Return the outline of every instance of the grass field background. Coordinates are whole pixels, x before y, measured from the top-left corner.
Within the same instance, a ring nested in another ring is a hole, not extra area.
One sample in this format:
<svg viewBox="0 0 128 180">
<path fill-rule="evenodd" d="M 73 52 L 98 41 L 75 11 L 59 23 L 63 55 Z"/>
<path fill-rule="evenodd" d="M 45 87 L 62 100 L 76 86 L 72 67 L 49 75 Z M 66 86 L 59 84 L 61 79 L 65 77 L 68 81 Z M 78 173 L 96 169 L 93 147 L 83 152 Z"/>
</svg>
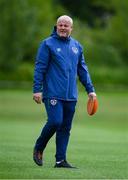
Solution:
<svg viewBox="0 0 128 180">
<path fill-rule="evenodd" d="M 52 138 L 47 147 L 44 154 L 44 167 L 39 167 L 35 165 L 32 159 L 32 154 L 34 143 L 40 132 L 41 128 L 44 124 L 47 117 L 45 111 L 44 106 L 35 104 L 32 99 L 32 93 L 28 91 L 8 90 L 1 90 L 0 93 L 0 179 L 119 179 L 128 178 L 128 93 L 124 92 L 114 93 L 98 93 L 99 109 L 95 116 L 88 116 L 86 111 L 87 93 L 81 93 L 80 92 L 75 114 L 68 151 L 67 158 L 69 162 L 78 167 L 78 169 L 57 169 L 53 168 L 55 161 L 54 154 L 55 156 L 55 148 L 54 137 Z"/>
</svg>

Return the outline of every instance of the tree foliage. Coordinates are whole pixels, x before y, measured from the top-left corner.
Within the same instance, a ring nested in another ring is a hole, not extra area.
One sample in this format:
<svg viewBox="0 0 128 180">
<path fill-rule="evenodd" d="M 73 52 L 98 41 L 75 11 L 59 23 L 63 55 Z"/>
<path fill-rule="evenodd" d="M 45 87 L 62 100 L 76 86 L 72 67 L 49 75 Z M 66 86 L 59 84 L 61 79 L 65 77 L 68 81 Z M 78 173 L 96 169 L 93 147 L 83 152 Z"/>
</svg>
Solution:
<svg viewBox="0 0 128 180">
<path fill-rule="evenodd" d="M 27 50 L 28 52 L 28 47 L 30 48 L 31 41 L 33 41 L 34 28 L 33 27 L 33 12 L 30 8 L 29 10 L 28 2 L 23 0 L 13 0 L 9 1 L 1 0 L 0 3 L 1 18 L 0 23 L 1 28 L 0 31 L 0 56 L 1 54 L 0 61 L 0 65 L 1 69 L 6 71 L 13 70 L 17 65 L 20 61 L 22 61 L 26 53 Z"/>
<path fill-rule="evenodd" d="M 37 49 L 40 42 L 41 41 L 51 34 L 52 29 L 56 22 L 56 18 L 61 15 L 66 14 L 72 17 L 74 21 L 74 27 L 73 36 L 82 44 L 84 48 L 85 56 L 87 59 L 88 63 L 92 68 L 99 69 L 99 66 L 107 69 L 109 75 L 108 69 L 119 68 L 123 67 L 128 65 L 128 30 L 127 32 L 128 22 L 127 16 L 128 12 L 128 0 L 81 0 L 77 1 L 71 0 L 46 0 L 48 1 L 40 0 L 0 0 L 0 70 L 4 75 L 0 74 L 0 78 L 7 79 L 7 73 L 9 78 L 16 79 L 16 78 L 23 79 L 30 79 L 32 76 L 32 70 Z M 123 73 L 120 73 L 122 76 L 123 78 Z M 117 72 L 115 76 L 116 78 Z"/>
<path fill-rule="evenodd" d="M 59 2 L 71 12 L 73 16 L 77 17 L 82 20 L 82 21 L 87 23 L 90 27 L 94 28 L 95 27 L 104 27 L 106 24 L 106 20 L 111 16 L 114 14 L 115 14 L 115 10 L 113 4 L 111 0 L 81 0 L 77 1 L 71 0 L 56 0 Z"/>
</svg>

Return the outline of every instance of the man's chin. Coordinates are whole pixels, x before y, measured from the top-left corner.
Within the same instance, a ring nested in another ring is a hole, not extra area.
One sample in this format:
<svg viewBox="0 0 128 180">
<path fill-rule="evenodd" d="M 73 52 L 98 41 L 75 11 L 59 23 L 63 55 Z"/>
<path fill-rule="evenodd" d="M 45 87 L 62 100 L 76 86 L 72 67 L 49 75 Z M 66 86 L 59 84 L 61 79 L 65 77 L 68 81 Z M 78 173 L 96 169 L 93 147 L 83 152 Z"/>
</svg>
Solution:
<svg viewBox="0 0 128 180">
<path fill-rule="evenodd" d="M 65 38 L 69 36 L 66 34 L 60 34 L 59 36 L 63 38 Z"/>
</svg>

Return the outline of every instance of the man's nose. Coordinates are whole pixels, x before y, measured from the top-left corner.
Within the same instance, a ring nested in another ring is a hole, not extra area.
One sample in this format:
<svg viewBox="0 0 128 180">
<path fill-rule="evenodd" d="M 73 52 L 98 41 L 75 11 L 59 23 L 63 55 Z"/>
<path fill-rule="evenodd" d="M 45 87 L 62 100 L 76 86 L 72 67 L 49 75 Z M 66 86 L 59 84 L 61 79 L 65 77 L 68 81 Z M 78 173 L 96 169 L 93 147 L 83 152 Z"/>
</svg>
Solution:
<svg viewBox="0 0 128 180">
<path fill-rule="evenodd" d="M 60 28 L 65 29 L 65 27 L 63 26 Z"/>
</svg>

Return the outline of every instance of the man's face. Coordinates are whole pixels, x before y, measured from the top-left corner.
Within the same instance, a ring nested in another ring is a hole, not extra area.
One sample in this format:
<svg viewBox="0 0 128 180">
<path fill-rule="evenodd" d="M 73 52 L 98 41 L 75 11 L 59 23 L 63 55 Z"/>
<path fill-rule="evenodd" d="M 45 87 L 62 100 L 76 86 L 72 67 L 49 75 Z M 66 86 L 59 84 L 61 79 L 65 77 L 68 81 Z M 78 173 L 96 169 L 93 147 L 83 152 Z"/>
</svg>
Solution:
<svg viewBox="0 0 128 180">
<path fill-rule="evenodd" d="M 58 22 L 57 25 L 57 34 L 61 37 L 66 37 L 70 36 L 70 35 L 72 31 L 72 26 L 70 21 L 62 20 Z"/>
</svg>

